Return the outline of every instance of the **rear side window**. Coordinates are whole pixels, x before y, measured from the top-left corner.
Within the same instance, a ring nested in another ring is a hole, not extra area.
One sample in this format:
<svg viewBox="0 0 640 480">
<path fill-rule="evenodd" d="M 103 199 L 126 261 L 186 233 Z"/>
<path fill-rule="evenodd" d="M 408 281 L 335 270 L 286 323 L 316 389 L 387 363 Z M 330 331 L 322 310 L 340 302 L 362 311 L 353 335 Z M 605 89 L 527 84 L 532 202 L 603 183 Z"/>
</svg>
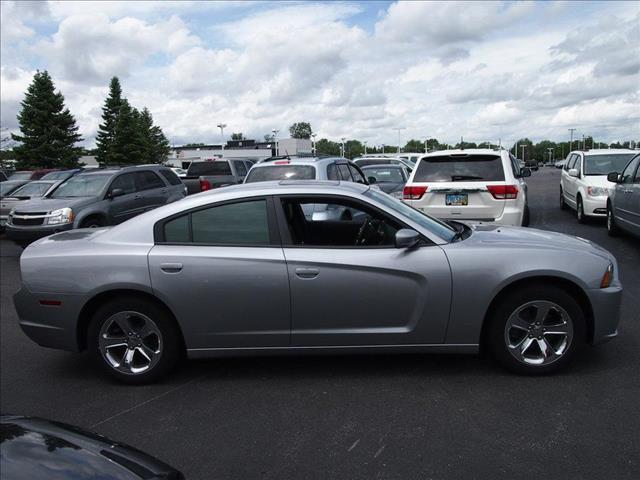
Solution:
<svg viewBox="0 0 640 480">
<path fill-rule="evenodd" d="M 169 184 L 174 185 L 180 185 L 183 183 L 182 182 L 178 176 L 171 170 L 165 169 L 161 169 L 163 170 L 159 170 L 159 172 L 165 179 Z"/>
<path fill-rule="evenodd" d="M 444 182 L 467 181 L 501 181 L 505 179 L 501 158 L 500 156 L 492 155 L 465 155 L 455 156 L 451 155 L 449 156 L 443 156 L 423 157 L 419 164 L 413 181 L 418 182 Z"/>
<path fill-rule="evenodd" d="M 210 207 L 200 210 L 172 219 L 164 224 L 164 241 L 171 243 L 185 243 L 223 245 L 245 245 L 249 246 L 264 245 L 269 245 L 270 241 L 266 200 L 261 200 L 242 202 Z"/>
<path fill-rule="evenodd" d="M 250 170 L 248 175 L 245 180 L 245 183 L 250 183 L 267 181 L 290 180 L 312 180 L 316 178 L 315 171 L 315 167 L 307 165 L 272 165 L 274 166 L 257 167 Z"/>
<path fill-rule="evenodd" d="M 191 164 L 188 170 L 188 176 L 204 176 L 227 175 L 232 175 L 231 168 L 228 161 L 207 161 L 203 162 L 195 162 Z"/>
<path fill-rule="evenodd" d="M 146 190 L 160 188 L 165 187 L 164 183 L 156 173 L 152 171 L 147 170 L 145 171 L 135 172 L 136 176 L 139 190 Z"/>
</svg>

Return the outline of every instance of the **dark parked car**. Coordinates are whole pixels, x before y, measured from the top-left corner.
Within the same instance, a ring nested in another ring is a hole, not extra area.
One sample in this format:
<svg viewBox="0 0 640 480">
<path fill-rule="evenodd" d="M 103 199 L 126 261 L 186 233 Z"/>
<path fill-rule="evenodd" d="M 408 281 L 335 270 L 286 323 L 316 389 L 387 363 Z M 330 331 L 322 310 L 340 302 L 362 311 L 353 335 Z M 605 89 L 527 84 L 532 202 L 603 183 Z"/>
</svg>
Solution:
<svg viewBox="0 0 640 480">
<path fill-rule="evenodd" d="M 3 415 L 0 419 L 0 470 L 3 480 L 135 480 L 147 479 L 183 480 L 184 476 L 177 470 L 155 458 L 134 448 L 99 435 L 70 425 L 38 418 L 10 415 Z"/>
<path fill-rule="evenodd" d="M 616 183 L 607 201 L 607 227 L 609 235 L 616 235 L 623 230 L 640 237 L 640 153 L 632 158 L 620 175 L 616 172 L 613 172 L 608 175 L 608 180 Z"/>
<path fill-rule="evenodd" d="M 408 179 L 409 175 L 405 167 L 398 165 L 372 165 L 361 168 L 369 183 L 377 185 L 381 190 L 397 198 L 402 198 L 403 194 L 403 188 Z"/>
<path fill-rule="evenodd" d="M 39 238 L 58 232 L 78 228 L 93 228 L 118 224 L 139 214 L 182 198 L 186 195 L 185 187 L 175 173 L 168 168 L 156 166 L 135 166 L 118 169 L 99 169 L 75 175 L 59 185 L 45 197 L 31 200 L 22 205 L 9 216 L 6 227 L 8 237 L 23 246 Z"/>
<path fill-rule="evenodd" d="M 182 178 L 182 181 L 187 188 L 187 193 L 191 194 L 235 184 L 243 183 L 244 179 L 253 163 L 247 159 L 215 159 L 211 160 L 194 161 L 190 164 L 186 176 Z"/>
<path fill-rule="evenodd" d="M 36 180 L 40 179 L 47 174 L 51 172 L 59 171 L 59 169 L 38 169 L 36 170 L 31 170 L 15 171 L 9 176 L 9 180 Z"/>
</svg>

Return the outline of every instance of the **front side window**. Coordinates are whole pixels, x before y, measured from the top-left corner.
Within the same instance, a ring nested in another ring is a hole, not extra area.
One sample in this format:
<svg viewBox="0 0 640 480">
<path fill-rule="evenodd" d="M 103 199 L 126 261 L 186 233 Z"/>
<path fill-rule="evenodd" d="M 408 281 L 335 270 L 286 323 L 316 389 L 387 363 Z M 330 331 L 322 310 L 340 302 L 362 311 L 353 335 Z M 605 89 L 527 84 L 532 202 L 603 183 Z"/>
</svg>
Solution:
<svg viewBox="0 0 640 480">
<path fill-rule="evenodd" d="M 115 178 L 110 187 L 110 191 L 117 189 L 123 190 L 124 194 L 130 194 L 136 192 L 136 185 L 135 178 L 133 173 L 126 173 L 119 176 Z"/>
<path fill-rule="evenodd" d="M 580 177 L 582 172 L 582 160 L 581 156 L 577 156 L 577 158 L 574 167 L 577 171 L 578 173 L 578 177 Z"/>
<path fill-rule="evenodd" d="M 621 175 L 621 183 L 629 184 L 634 183 L 638 181 L 638 175 L 640 175 L 640 170 L 635 176 L 635 181 L 634 178 L 634 173 L 640 162 L 640 156 L 636 156 L 625 168 Z"/>
<path fill-rule="evenodd" d="M 348 167 L 347 164 L 338 164 L 337 166 L 341 180 L 350 182 L 353 181 Z"/>
<path fill-rule="evenodd" d="M 627 154 L 615 154 L 593 155 L 585 155 L 584 175 L 606 175 L 611 172 L 621 172 L 634 155 L 634 153 Z"/>
<path fill-rule="evenodd" d="M 337 166 L 334 162 L 327 167 L 327 179 L 330 180 L 335 180 L 335 181 L 339 180 L 339 174 L 337 168 Z"/>
<path fill-rule="evenodd" d="M 414 178 L 414 182 L 445 182 L 468 181 L 501 181 L 505 180 L 501 157 L 497 155 L 440 155 L 438 156 L 426 157 L 422 159 L 417 168 Z"/>
<path fill-rule="evenodd" d="M 390 247 L 395 246 L 395 234 L 401 227 L 399 223 L 393 219 L 359 203 L 345 199 L 331 197 L 323 198 L 314 197 L 304 198 L 284 197 L 281 202 L 290 237 L 290 244 L 296 246 L 329 248 L 334 247 L 344 248 L 371 247 Z"/>
<path fill-rule="evenodd" d="M 352 165 L 348 165 L 348 167 L 355 182 L 358 183 L 364 184 L 366 185 L 368 183 L 360 172 L 356 167 Z"/>
<path fill-rule="evenodd" d="M 171 243 L 185 243 L 219 245 L 252 246 L 269 245 L 270 241 L 266 199 L 214 206 L 194 211 L 168 221 L 164 225 L 164 241 Z"/>
<path fill-rule="evenodd" d="M 137 179 L 138 185 L 138 190 L 147 190 L 165 187 L 165 184 L 155 172 L 147 170 L 141 171 L 135 173 Z"/>
</svg>

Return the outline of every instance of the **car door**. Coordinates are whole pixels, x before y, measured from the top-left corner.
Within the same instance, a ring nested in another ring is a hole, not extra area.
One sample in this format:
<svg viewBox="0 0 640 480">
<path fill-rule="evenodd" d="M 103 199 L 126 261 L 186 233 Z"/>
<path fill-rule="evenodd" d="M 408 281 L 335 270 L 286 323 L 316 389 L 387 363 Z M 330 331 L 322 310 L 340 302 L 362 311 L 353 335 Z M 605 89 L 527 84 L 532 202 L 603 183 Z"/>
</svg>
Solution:
<svg viewBox="0 0 640 480">
<path fill-rule="evenodd" d="M 108 196 L 114 189 L 121 189 L 124 194 L 111 199 L 109 205 L 109 214 L 112 224 L 119 224 L 135 216 L 143 211 L 143 205 L 137 190 L 135 175 L 133 172 L 119 174 L 114 178 L 108 190 Z"/>
<path fill-rule="evenodd" d="M 282 196 L 275 203 L 278 215 L 291 289 L 292 346 L 345 346 L 443 343 L 449 312 L 451 289 L 451 274 L 444 252 L 435 244 L 409 250 L 395 248 L 394 241 L 396 231 L 403 226 L 402 222 L 361 202 L 338 196 Z M 328 205 L 328 210 L 357 211 L 362 213 L 353 217 L 307 219 L 303 212 L 305 205 L 316 204 Z M 371 223 L 364 224 L 368 217 Z"/>
<path fill-rule="evenodd" d="M 574 168 L 579 158 L 577 154 L 572 154 L 569 159 L 565 168 L 562 173 L 563 183 L 563 191 L 565 198 L 567 202 L 574 206 L 576 205 L 576 193 L 577 189 L 576 182 L 576 178 L 571 176 L 567 173 Z"/>
<path fill-rule="evenodd" d="M 167 203 L 168 188 L 164 180 L 162 180 L 156 172 L 149 170 L 142 170 L 135 172 L 136 182 L 139 198 L 138 198 L 141 208 L 140 213 L 156 208 Z"/>
<path fill-rule="evenodd" d="M 162 298 L 180 320 L 187 343 L 195 350 L 288 346 L 290 342 L 290 308 L 289 283 L 284 256 L 279 240 L 270 197 L 262 197 L 212 204 L 170 217 L 158 223 L 155 229 L 155 245 L 148 255 L 151 280 L 154 292 Z"/>
<path fill-rule="evenodd" d="M 638 176 L 637 171 L 640 160 L 640 156 L 635 156 L 625 168 L 620 176 L 620 180 L 615 187 L 616 189 L 614 203 L 616 220 L 623 229 L 628 230 L 633 230 L 640 227 L 640 213 L 638 204 L 640 200 L 638 200 L 640 193 L 638 190 Z"/>
</svg>

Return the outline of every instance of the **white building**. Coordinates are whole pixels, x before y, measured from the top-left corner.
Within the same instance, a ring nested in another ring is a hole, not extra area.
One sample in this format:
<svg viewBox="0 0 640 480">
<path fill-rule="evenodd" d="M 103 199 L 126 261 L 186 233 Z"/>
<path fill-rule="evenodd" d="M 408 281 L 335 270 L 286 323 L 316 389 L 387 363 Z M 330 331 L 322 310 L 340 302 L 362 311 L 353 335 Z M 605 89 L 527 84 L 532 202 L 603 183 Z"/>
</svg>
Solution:
<svg viewBox="0 0 640 480">
<path fill-rule="evenodd" d="M 218 144 L 211 144 L 195 146 L 182 146 L 173 148 L 167 160 L 168 165 L 187 169 L 191 161 L 218 158 L 246 158 L 258 160 L 270 157 L 275 154 L 275 146 L 273 143 L 261 142 L 256 142 L 253 140 L 233 140 L 227 142 L 226 145 Z"/>
</svg>

